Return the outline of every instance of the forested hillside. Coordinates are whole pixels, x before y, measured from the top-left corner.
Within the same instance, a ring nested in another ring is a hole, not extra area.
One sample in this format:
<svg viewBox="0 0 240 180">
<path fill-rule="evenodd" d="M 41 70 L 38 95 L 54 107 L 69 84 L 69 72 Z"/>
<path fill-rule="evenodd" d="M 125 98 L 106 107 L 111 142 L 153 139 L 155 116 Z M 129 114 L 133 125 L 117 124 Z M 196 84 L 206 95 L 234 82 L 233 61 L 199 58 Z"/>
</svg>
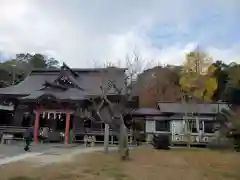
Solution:
<svg viewBox="0 0 240 180">
<path fill-rule="evenodd" d="M 11 85 L 16 84 L 22 81 L 33 68 L 55 68 L 59 67 L 59 62 L 53 58 L 50 58 L 41 54 L 36 54 L 32 55 L 32 54 L 27 53 L 25 54 L 16 54 L 15 58 L 11 59 L 8 60 L 0 63 L 0 87 L 5 87 Z"/>
<path fill-rule="evenodd" d="M 139 95 L 140 101 L 140 106 L 145 107 L 156 107 L 156 103 L 160 101 L 170 102 L 181 101 L 183 94 L 189 95 L 193 98 L 198 102 L 228 101 L 227 100 L 234 95 L 234 100 L 238 99 L 235 94 L 238 94 L 238 89 L 240 86 L 240 64 L 234 63 L 227 64 L 220 60 L 214 60 L 207 54 L 204 52 L 194 51 L 186 55 L 184 63 L 180 66 L 166 65 L 168 66 L 157 66 L 153 68 L 146 70 L 138 75 L 136 86 L 137 91 Z M 233 91 L 235 92 L 233 95 Z"/>
<path fill-rule="evenodd" d="M 226 101 L 232 94 L 232 90 L 240 88 L 240 64 L 234 63 L 227 64 L 219 60 L 214 60 L 207 53 L 196 50 L 186 55 L 184 63 L 180 66 L 169 65 L 165 66 L 158 66 L 138 72 L 133 87 L 135 95 L 139 95 L 140 106 L 145 107 L 156 107 L 156 103 L 159 101 L 171 102 L 180 101 L 183 95 L 183 92 L 190 95 L 198 101 L 210 102 L 211 101 Z M 59 68 L 59 63 L 56 59 L 45 56 L 41 54 L 31 54 L 27 53 L 25 54 L 17 54 L 15 58 L 0 63 L 0 87 L 4 87 L 21 82 L 33 68 Z M 138 67 L 129 67 L 135 69 Z"/>
</svg>

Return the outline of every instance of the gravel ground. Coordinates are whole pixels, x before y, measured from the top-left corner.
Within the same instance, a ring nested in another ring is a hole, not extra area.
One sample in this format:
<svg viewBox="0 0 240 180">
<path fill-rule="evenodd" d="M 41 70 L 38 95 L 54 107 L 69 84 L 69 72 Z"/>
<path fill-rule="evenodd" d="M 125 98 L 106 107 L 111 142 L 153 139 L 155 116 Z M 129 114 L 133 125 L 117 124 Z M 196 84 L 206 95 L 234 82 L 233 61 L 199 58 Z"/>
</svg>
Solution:
<svg viewBox="0 0 240 180">
<path fill-rule="evenodd" d="M 66 149 L 63 151 L 57 151 L 59 152 L 53 151 L 49 151 L 45 153 L 41 154 L 31 158 L 27 158 L 23 161 L 30 163 L 34 166 L 42 166 L 47 165 L 53 163 L 59 163 L 63 162 L 70 161 L 74 160 L 74 156 L 79 155 L 84 153 L 88 153 L 100 151 L 103 151 L 103 147 L 90 147 L 86 148 L 82 147 L 78 148 L 70 149 Z M 109 150 L 115 150 L 118 148 L 114 147 L 110 147 Z"/>
<path fill-rule="evenodd" d="M 77 145 L 65 146 L 61 144 L 45 144 L 36 146 L 32 146 L 31 151 L 32 152 L 25 152 L 23 149 L 23 144 L 18 144 L 20 145 L 4 145 L 0 146 L 0 165 L 2 165 L 18 161 L 22 161 L 22 160 L 33 163 L 34 164 L 38 166 L 65 161 L 70 161 L 74 155 L 80 154 L 83 153 L 87 153 L 97 151 L 103 151 L 103 146 L 91 147 L 86 148 L 82 145 Z M 109 147 L 109 150 L 113 150 L 117 148 L 115 147 Z"/>
</svg>

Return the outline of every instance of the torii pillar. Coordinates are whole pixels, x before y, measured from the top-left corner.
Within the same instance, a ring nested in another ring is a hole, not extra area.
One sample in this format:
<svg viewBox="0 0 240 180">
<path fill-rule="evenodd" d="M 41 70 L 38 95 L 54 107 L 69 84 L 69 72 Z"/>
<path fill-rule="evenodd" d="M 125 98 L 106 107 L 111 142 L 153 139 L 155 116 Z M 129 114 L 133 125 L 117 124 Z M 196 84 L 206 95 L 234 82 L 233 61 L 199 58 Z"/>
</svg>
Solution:
<svg viewBox="0 0 240 180">
<path fill-rule="evenodd" d="M 34 137 L 34 143 L 37 144 L 38 144 L 38 134 L 39 124 L 40 114 L 40 110 L 38 109 L 36 109 L 35 114 L 34 129 L 33 135 Z"/>
<path fill-rule="evenodd" d="M 68 145 L 69 138 L 69 134 L 70 122 L 70 115 L 71 115 L 69 111 L 67 111 L 66 114 L 66 122 L 65 129 L 64 144 L 67 145 Z"/>
</svg>

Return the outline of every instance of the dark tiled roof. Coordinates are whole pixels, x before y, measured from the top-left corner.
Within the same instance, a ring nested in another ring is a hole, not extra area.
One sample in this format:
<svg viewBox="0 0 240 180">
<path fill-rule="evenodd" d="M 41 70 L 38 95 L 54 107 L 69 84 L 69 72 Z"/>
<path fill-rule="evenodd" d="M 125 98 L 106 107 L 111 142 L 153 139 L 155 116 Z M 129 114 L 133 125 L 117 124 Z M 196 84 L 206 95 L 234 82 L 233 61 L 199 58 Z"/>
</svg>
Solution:
<svg viewBox="0 0 240 180">
<path fill-rule="evenodd" d="M 126 69 L 118 68 L 100 68 L 96 69 L 72 69 L 73 71 L 78 73 L 80 75 L 76 77 L 71 76 L 71 72 L 69 72 L 71 77 L 76 84 L 84 90 L 84 92 L 76 88 L 72 88 L 65 91 L 57 92 L 54 90 L 47 90 L 52 92 L 40 91 L 40 90 L 45 88 L 45 82 L 52 82 L 58 78 L 60 74 L 61 69 L 37 69 L 33 70 L 29 76 L 25 80 L 20 83 L 16 85 L 4 88 L 0 88 L 0 95 L 18 95 L 27 96 L 23 99 L 30 99 L 36 98 L 44 94 L 44 93 L 55 94 L 61 99 L 83 99 L 84 96 L 94 96 L 102 94 L 101 85 L 104 89 L 108 87 L 109 80 L 113 81 L 118 89 L 122 89 L 122 94 L 125 94 L 124 73 Z M 116 95 L 116 91 L 114 88 L 110 88 L 106 95 Z"/>
<path fill-rule="evenodd" d="M 162 114 L 161 113 L 158 109 L 152 108 L 142 108 L 138 109 L 132 112 L 132 115 L 151 115 L 154 116 Z"/>
<path fill-rule="evenodd" d="M 226 108 L 228 108 L 227 104 L 219 103 L 192 103 L 188 104 L 176 103 L 167 103 L 161 102 L 157 104 L 159 109 L 162 113 L 182 113 L 189 112 L 205 114 L 215 114 L 221 111 L 221 109 Z"/>
<path fill-rule="evenodd" d="M 83 73 L 76 79 L 79 83 L 79 86 L 89 93 L 89 95 L 101 95 L 102 93 L 101 87 L 102 85 L 104 89 L 108 87 L 108 84 L 110 80 L 111 80 L 115 81 L 116 87 L 120 89 L 125 87 L 124 86 L 124 74 L 119 74 L 118 72 L 109 74 L 106 71 L 106 73 L 92 72 L 90 73 Z M 110 88 L 107 94 L 111 95 L 116 94 L 116 92 L 114 88 Z M 125 93 L 124 89 L 123 89 L 122 93 L 124 94 Z"/>
<path fill-rule="evenodd" d="M 187 112 L 187 111 L 190 112 L 204 114 L 215 114 L 219 112 L 223 109 L 228 109 L 228 108 L 227 104 L 222 103 L 218 103 L 192 104 L 186 104 L 184 105 L 180 103 L 168 103 L 162 102 L 158 104 L 159 109 L 151 108 L 141 108 L 136 110 L 132 112 L 132 115 L 139 116 L 157 116 L 162 115 L 165 113 L 172 113 L 183 114 Z"/>
<path fill-rule="evenodd" d="M 25 80 L 16 85 L 7 87 L 5 88 L 0 88 L 0 94 L 5 95 L 11 94 L 14 95 L 27 95 L 44 87 L 43 83 L 44 84 L 46 80 L 51 81 L 52 81 L 58 76 L 55 74 L 48 75 L 34 74 L 29 74 L 31 75 L 27 76 Z"/>
<path fill-rule="evenodd" d="M 124 68 L 117 68 L 111 67 L 113 68 L 71 68 L 71 70 L 78 73 L 89 72 L 100 72 L 112 70 L 117 71 L 124 72 L 128 69 Z M 34 69 L 33 68 L 32 73 L 42 73 L 40 74 L 47 73 L 59 73 L 60 71 L 60 69 Z"/>
<path fill-rule="evenodd" d="M 84 92 L 74 88 L 71 88 L 65 91 L 57 90 L 54 91 L 52 90 L 42 90 L 36 91 L 32 93 L 28 96 L 23 97 L 20 99 L 27 100 L 34 100 L 39 98 L 44 95 L 51 95 L 55 97 L 59 100 L 83 100 L 85 99 L 85 95 Z"/>
</svg>

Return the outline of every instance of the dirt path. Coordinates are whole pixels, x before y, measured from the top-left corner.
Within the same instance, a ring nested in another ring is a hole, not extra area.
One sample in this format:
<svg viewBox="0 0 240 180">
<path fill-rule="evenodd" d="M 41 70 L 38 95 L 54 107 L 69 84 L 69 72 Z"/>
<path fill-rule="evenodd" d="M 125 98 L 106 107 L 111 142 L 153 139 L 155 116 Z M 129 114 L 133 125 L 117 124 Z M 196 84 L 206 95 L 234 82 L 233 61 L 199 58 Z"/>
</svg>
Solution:
<svg viewBox="0 0 240 180">
<path fill-rule="evenodd" d="M 48 165 L 54 163 L 68 162 L 74 160 L 74 156 L 85 153 L 89 153 L 94 152 L 103 151 L 103 147 L 81 148 L 83 147 L 79 148 L 75 148 L 74 150 L 67 150 L 63 152 L 48 152 L 40 154 L 37 155 L 32 157 L 28 157 L 23 160 L 25 164 L 26 163 L 27 163 L 32 166 L 38 167 Z M 114 147 L 110 147 L 109 150 L 115 150 L 118 148 Z"/>
<path fill-rule="evenodd" d="M 54 148 L 47 150 L 49 151 L 41 152 L 32 152 L 22 153 L 18 155 L 13 156 L 0 159 L 0 166 L 11 163 L 22 161 L 25 163 L 29 163 L 41 166 L 42 165 L 50 164 L 52 163 L 56 163 L 64 161 L 71 161 L 72 157 L 79 154 L 84 153 L 88 153 L 98 151 L 102 151 L 103 149 L 103 147 L 96 147 L 90 148 L 79 147 L 75 148 L 67 149 L 58 148 Z M 109 150 L 113 150 L 117 148 L 115 147 L 110 147 Z"/>
<path fill-rule="evenodd" d="M 7 157 L 0 160 L 0 166 L 3 165 L 19 161 L 23 160 L 27 158 L 30 158 L 35 157 L 41 155 L 41 153 L 26 153 L 18 155 L 11 157 Z"/>
</svg>

